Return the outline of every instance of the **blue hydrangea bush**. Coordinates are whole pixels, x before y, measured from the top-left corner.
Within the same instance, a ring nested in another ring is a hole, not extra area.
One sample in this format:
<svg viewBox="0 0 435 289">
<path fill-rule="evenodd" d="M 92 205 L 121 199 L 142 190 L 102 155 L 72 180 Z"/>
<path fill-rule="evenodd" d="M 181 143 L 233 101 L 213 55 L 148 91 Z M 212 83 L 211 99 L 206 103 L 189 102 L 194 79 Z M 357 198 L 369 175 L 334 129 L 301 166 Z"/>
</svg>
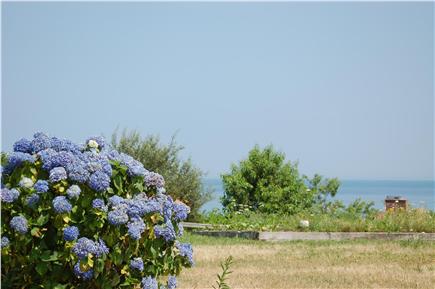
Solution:
<svg viewBox="0 0 435 289">
<path fill-rule="evenodd" d="M 37 132 L 32 140 L 22 139 L 14 143 L 13 152 L 2 157 L 1 220 L 1 254 L 2 288 L 142 288 L 147 289 L 176 288 L 176 277 L 184 267 L 193 266 L 192 248 L 190 244 L 178 242 L 177 238 L 184 234 L 181 222 L 188 217 L 189 207 L 177 200 L 173 200 L 165 191 L 163 177 L 144 168 L 142 164 L 128 155 L 113 150 L 101 137 L 90 138 L 82 145 Z"/>
</svg>

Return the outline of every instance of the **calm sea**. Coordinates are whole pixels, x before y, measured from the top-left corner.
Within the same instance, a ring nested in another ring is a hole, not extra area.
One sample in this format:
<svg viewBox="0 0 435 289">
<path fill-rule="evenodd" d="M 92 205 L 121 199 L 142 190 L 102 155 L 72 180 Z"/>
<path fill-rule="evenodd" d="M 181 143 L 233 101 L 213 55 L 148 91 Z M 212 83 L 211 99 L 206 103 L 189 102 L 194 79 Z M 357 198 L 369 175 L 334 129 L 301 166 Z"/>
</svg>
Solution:
<svg viewBox="0 0 435 289">
<path fill-rule="evenodd" d="M 401 181 L 375 180 L 343 180 L 341 184 L 340 188 L 334 199 L 343 201 L 346 205 L 358 198 L 360 198 L 365 201 L 372 201 L 375 203 L 375 207 L 381 209 L 384 207 L 384 201 L 385 197 L 390 195 L 397 196 L 401 196 L 406 198 L 411 206 L 425 208 L 435 210 L 435 193 L 434 189 L 435 185 L 435 181 Z M 220 198 L 223 194 L 222 183 L 220 179 L 205 179 L 204 182 L 205 186 L 214 189 L 213 199 L 202 207 L 202 210 L 209 211 L 215 208 L 221 209 Z"/>
</svg>

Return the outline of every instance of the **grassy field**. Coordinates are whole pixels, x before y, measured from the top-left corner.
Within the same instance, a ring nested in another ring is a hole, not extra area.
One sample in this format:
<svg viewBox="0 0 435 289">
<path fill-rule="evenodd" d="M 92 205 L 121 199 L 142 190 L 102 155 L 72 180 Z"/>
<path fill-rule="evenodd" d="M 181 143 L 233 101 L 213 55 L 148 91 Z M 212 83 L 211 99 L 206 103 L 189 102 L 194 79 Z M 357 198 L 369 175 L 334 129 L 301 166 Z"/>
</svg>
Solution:
<svg viewBox="0 0 435 289">
<path fill-rule="evenodd" d="M 216 274 L 221 272 L 219 264 L 229 255 L 234 256 L 233 272 L 228 282 L 233 289 L 238 288 L 423 288 L 427 289 L 434 288 L 435 280 L 435 243 L 428 241 L 368 241 L 363 240 L 353 241 L 299 241 L 276 243 L 235 239 L 203 237 L 187 234 L 183 239 L 192 243 L 194 248 L 194 258 L 197 265 L 193 268 L 184 270 L 179 279 L 179 288 L 211 288 L 216 279 Z"/>
</svg>

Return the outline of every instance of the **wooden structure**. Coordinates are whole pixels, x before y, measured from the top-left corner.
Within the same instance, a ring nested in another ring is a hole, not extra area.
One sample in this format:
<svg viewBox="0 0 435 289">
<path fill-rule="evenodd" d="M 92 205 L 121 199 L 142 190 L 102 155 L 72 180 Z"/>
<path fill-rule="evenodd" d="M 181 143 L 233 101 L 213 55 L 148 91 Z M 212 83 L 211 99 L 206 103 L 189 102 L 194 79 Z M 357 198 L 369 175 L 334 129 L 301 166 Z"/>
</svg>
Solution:
<svg viewBox="0 0 435 289">
<path fill-rule="evenodd" d="M 400 196 L 387 196 L 385 200 L 385 211 L 391 210 L 402 209 L 407 209 L 407 200 L 404 198 Z"/>
</svg>

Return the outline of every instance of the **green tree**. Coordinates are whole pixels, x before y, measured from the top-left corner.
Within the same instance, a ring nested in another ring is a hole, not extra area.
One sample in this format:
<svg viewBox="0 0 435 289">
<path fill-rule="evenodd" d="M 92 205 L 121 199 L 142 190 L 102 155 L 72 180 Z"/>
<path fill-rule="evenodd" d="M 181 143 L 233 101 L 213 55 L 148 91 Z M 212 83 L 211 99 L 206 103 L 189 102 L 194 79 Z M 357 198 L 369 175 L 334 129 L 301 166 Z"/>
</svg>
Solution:
<svg viewBox="0 0 435 289">
<path fill-rule="evenodd" d="M 311 206 L 314 200 L 311 192 L 307 190 L 303 177 L 299 175 L 297 164 L 293 164 L 285 161 L 285 155 L 274 150 L 273 146 L 268 146 L 262 150 L 259 146 L 255 146 L 249 153 L 247 159 L 241 161 L 238 165 L 232 164 L 230 173 L 222 175 L 224 190 L 224 195 L 222 201 L 223 206 L 230 211 L 237 209 L 238 205 L 250 206 L 254 210 L 271 213 L 279 212 L 292 213 Z"/>
<path fill-rule="evenodd" d="M 330 206 L 332 206 L 331 198 L 335 196 L 340 186 L 340 181 L 336 178 L 327 179 L 315 173 L 314 178 L 310 179 L 306 176 L 304 176 L 308 185 L 308 188 L 311 192 L 315 198 L 314 199 L 315 204 L 319 206 L 323 212 L 326 212 Z"/>
<path fill-rule="evenodd" d="M 286 213 L 293 214 L 305 209 L 311 209 L 314 205 L 319 204 L 322 206 L 327 202 L 329 195 L 333 197 L 336 193 L 340 184 L 338 179 L 324 179 L 320 176 L 316 174 L 311 180 L 306 177 L 300 175 L 296 163 L 286 162 L 284 153 L 275 151 L 272 144 L 262 149 L 257 145 L 248 153 L 248 158 L 243 160 L 238 164 L 232 164 L 230 173 L 222 175 L 224 190 L 224 195 L 222 199 L 222 204 L 227 211 L 233 211 L 248 207 L 254 210 L 267 213 Z"/>
<path fill-rule="evenodd" d="M 121 152 L 127 153 L 143 163 L 144 167 L 160 174 L 164 177 L 166 190 L 174 199 L 178 199 L 190 206 L 191 210 L 189 217 L 192 220 L 197 219 L 199 215 L 199 210 L 202 205 L 210 199 L 211 191 L 203 186 L 202 179 L 205 174 L 197 167 L 194 166 L 190 158 L 186 160 L 180 159 L 179 154 L 185 147 L 177 144 L 174 135 L 168 144 L 162 144 L 158 136 L 150 135 L 143 137 L 136 131 L 130 131 L 124 130 L 119 138 L 116 130 L 112 136 L 112 146 Z"/>
</svg>

